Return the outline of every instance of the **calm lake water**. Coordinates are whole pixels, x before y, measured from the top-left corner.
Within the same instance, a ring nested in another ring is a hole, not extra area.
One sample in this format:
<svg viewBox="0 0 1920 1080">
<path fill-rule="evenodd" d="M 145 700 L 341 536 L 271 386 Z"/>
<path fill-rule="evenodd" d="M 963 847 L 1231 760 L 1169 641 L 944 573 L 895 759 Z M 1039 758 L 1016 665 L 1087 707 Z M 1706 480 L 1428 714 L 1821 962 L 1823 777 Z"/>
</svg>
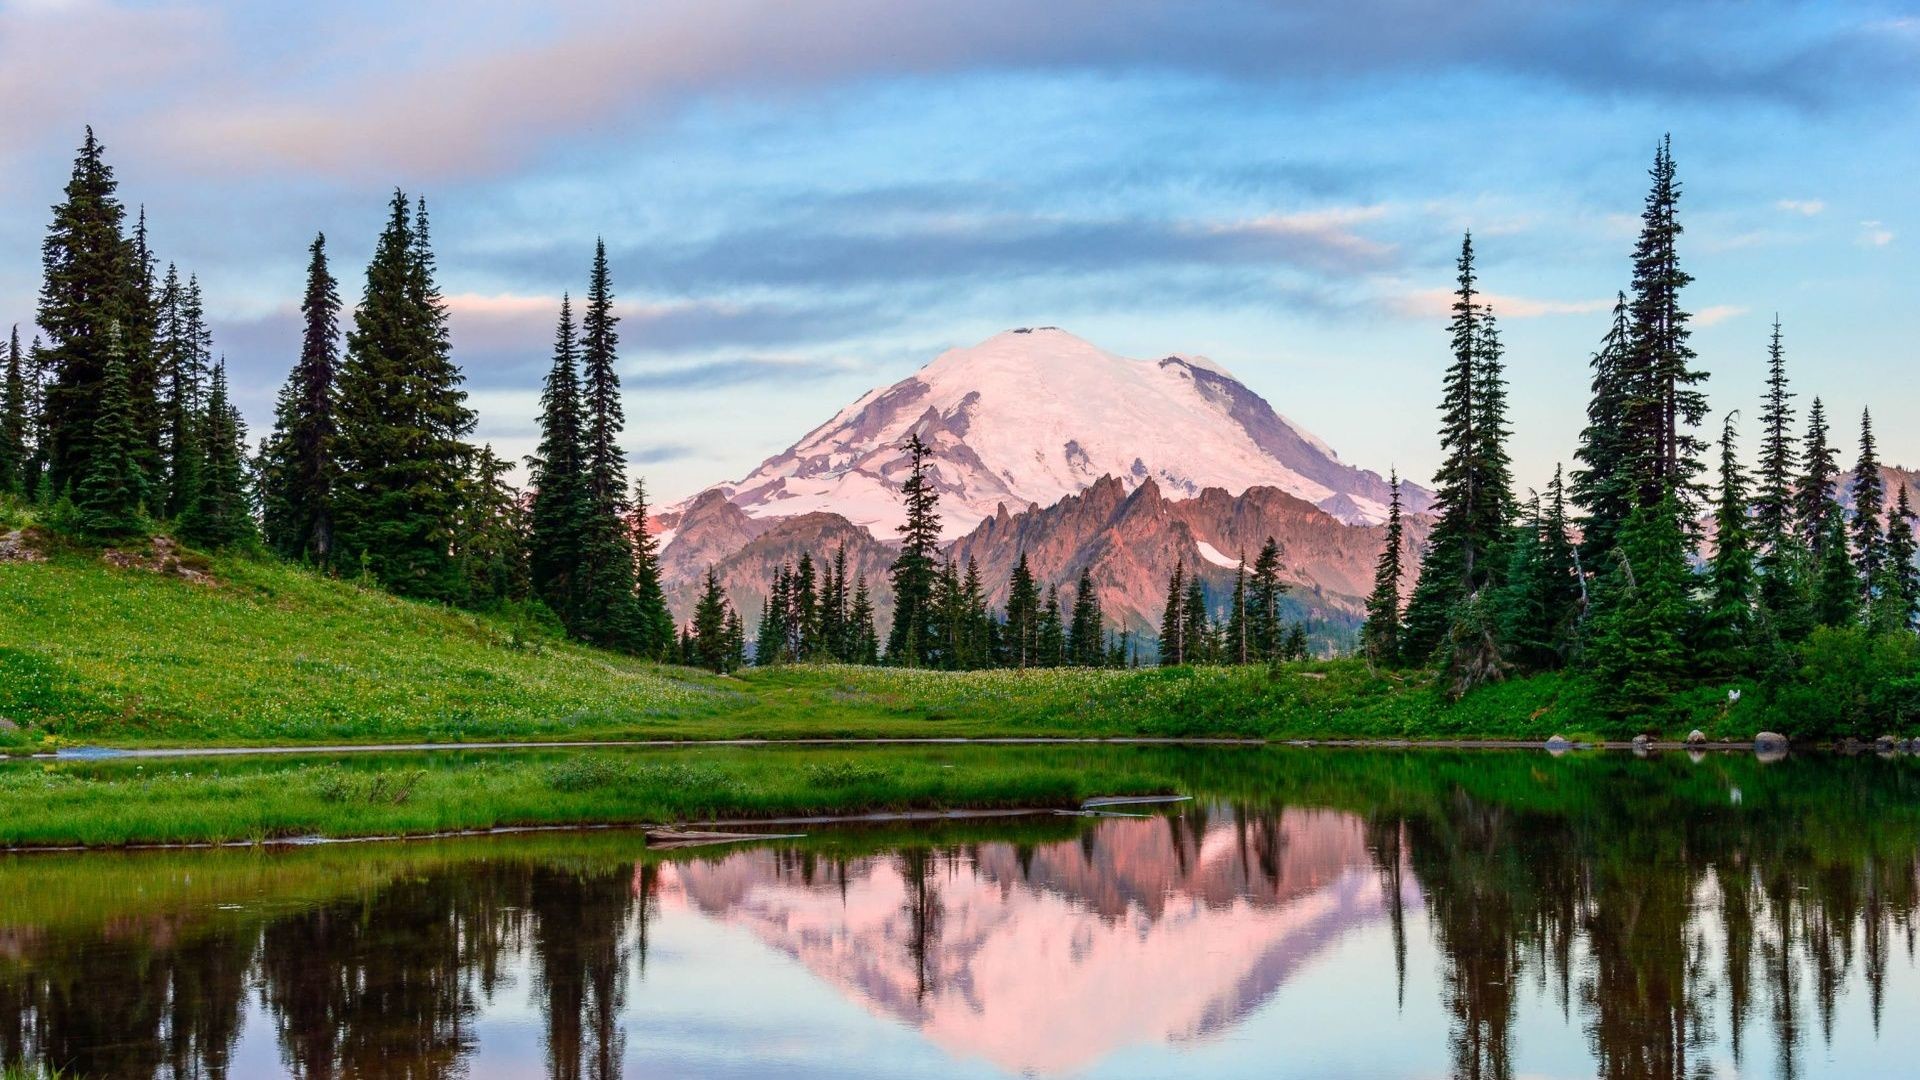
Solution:
<svg viewBox="0 0 1920 1080">
<path fill-rule="evenodd" d="M 1764 765 L 1747 756 L 1316 751 L 1122 749 L 1186 776 L 1195 801 L 1134 816 L 1056 817 L 921 827 L 814 830 L 807 839 L 651 854 L 637 835 L 611 832 L 257 851 L 0 857 L 0 1062 L 62 1065 L 86 1077 L 1546 1077 L 1897 1077 L 1920 1072 L 1920 972 L 1914 956 L 1920 873 L 1920 762 L 1800 757 Z"/>
</svg>

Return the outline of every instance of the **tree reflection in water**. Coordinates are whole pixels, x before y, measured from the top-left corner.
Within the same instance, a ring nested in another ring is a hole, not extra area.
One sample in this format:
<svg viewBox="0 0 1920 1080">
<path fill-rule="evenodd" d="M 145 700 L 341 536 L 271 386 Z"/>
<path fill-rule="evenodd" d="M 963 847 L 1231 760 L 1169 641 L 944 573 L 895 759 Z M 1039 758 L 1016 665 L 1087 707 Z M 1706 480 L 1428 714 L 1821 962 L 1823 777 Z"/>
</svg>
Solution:
<svg viewBox="0 0 1920 1080">
<path fill-rule="evenodd" d="M 656 926 L 667 909 L 742 927 L 844 994 L 917 1030 L 933 1046 L 1042 1074 L 1088 1069 L 1142 1041 L 1184 1044 L 1241 1026 L 1343 936 L 1378 931 L 1391 946 L 1393 970 L 1345 973 L 1391 994 L 1396 1012 L 1437 1004 L 1449 1023 L 1429 1070 L 1491 1080 L 1515 1076 L 1529 1009 L 1551 1009 L 1584 1033 L 1597 1076 L 1689 1080 L 1714 1075 L 1717 1061 L 1788 1078 L 1803 1073 L 1810 1039 L 1832 1045 L 1838 1001 L 1860 994 L 1877 1038 L 1912 1039 L 1901 1024 L 1883 1024 L 1890 969 L 1913 966 L 1920 818 L 1914 762 L 1810 759 L 1763 768 L 1744 758 L 1541 760 L 1528 755 L 1166 753 L 1151 759 L 1208 798 L 1158 815 L 823 836 L 812 841 L 664 856 L 642 855 L 631 838 L 417 846 L 344 852 L 11 859 L 0 874 L 0 1062 L 57 1064 L 89 1077 L 226 1077 L 247 1025 L 263 1024 L 288 1074 L 311 1078 L 456 1076 L 487 1056 L 480 1020 L 511 991 L 536 1003 L 548 1076 L 614 1079 L 629 1060 L 629 986 L 643 979 Z M 1408 1002 L 1413 951 L 1435 958 L 1435 1000 Z M 1355 1033 L 1393 1029 L 1385 1005 L 1355 1020 Z"/>
</svg>

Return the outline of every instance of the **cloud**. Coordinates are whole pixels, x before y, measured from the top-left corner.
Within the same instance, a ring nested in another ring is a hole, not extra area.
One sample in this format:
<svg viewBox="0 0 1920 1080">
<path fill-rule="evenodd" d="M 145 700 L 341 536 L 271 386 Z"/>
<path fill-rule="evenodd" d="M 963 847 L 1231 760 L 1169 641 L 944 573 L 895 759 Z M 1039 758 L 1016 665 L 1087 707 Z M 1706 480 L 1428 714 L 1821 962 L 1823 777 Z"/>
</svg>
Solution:
<svg viewBox="0 0 1920 1080">
<path fill-rule="evenodd" d="M 1749 310 L 1747 306 L 1724 304 L 1708 306 L 1693 314 L 1692 321 L 1696 326 L 1706 327 L 1712 326 L 1744 314 Z"/>
<path fill-rule="evenodd" d="M 1891 244 L 1896 235 L 1879 220 L 1869 220 L 1860 222 L 1861 232 L 1858 241 L 1862 246 L 1877 247 L 1885 247 Z"/>
<path fill-rule="evenodd" d="M 628 450 L 627 458 L 630 463 L 641 465 L 661 464 L 685 460 L 697 457 L 703 453 L 701 449 L 688 444 L 672 442 L 662 442 L 635 447 Z"/>
<path fill-rule="evenodd" d="M 1610 311 L 1616 300 L 1610 297 L 1570 301 L 1538 299 L 1484 292 L 1479 297 L 1500 319 L 1523 319 Z M 1402 293 L 1391 298 L 1390 306 L 1396 313 L 1409 318 L 1444 318 L 1449 315 L 1454 298 L 1453 289 L 1433 288 Z"/>
<path fill-rule="evenodd" d="M 706 390 L 744 384 L 767 385 L 810 381 L 864 371 L 864 365 L 848 359 L 827 359 L 748 357 L 660 368 L 647 366 L 622 376 L 623 387 L 628 390 L 681 391 Z"/>
<path fill-rule="evenodd" d="M 1817 199 L 1780 199 L 1775 204 L 1776 208 L 1783 211 L 1809 217 L 1818 215 L 1826 209 L 1824 201 Z"/>
</svg>

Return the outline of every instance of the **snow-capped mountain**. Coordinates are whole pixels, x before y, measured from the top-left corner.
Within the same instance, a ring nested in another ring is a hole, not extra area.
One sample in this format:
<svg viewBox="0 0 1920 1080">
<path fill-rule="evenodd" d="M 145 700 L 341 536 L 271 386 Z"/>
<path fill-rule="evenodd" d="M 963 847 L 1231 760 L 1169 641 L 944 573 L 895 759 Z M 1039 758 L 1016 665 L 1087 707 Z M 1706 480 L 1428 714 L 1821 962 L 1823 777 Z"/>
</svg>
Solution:
<svg viewBox="0 0 1920 1080">
<path fill-rule="evenodd" d="M 752 519 L 786 518 L 821 511 L 839 514 L 888 541 L 902 518 L 898 490 L 908 467 L 899 445 L 914 431 L 931 446 L 945 540 L 957 539 L 1005 506 L 1014 512 L 1053 504 L 1111 474 L 1130 491 L 1151 479 L 1169 499 L 1192 498 L 1208 487 L 1235 493 L 1266 485 L 1299 497 L 1349 524 L 1375 524 L 1384 519 L 1389 486 L 1379 474 L 1344 464 L 1329 446 L 1290 421 L 1222 367 L 1196 355 L 1140 360 L 1114 355 L 1056 327 L 1005 331 L 973 347 L 949 350 L 900 383 L 870 391 L 783 453 L 768 459 L 742 480 L 712 488 Z M 662 512 L 662 522 L 669 530 L 698 496 Z M 1408 485 L 1409 511 L 1425 509 L 1429 493 Z"/>
</svg>

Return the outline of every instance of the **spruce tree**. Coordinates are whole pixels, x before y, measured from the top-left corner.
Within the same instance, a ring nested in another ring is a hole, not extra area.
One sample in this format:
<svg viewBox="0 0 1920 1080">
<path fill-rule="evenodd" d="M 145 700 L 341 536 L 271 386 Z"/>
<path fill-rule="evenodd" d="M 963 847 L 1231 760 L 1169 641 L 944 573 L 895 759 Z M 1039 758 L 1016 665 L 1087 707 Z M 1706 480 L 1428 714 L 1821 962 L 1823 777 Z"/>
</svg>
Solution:
<svg viewBox="0 0 1920 1080">
<path fill-rule="evenodd" d="M 1623 420 L 1628 433 L 1636 442 L 1633 458 L 1643 506 L 1656 504 L 1671 493 L 1683 536 L 1694 528 L 1689 506 L 1696 497 L 1704 443 L 1692 432 L 1706 414 L 1706 400 L 1699 387 L 1707 375 L 1691 366 L 1696 356 L 1690 345 L 1689 315 L 1681 304 L 1681 292 L 1693 279 L 1679 264 L 1676 244 L 1683 231 L 1676 209 L 1681 193 L 1668 135 L 1656 149 L 1651 186 L 1643 209 L 1642 230 L 1634 250 L 1629 361 L 1631 394 Z"/>
<path fill-rule="evenodd" d="M 1592 670 L 1596 703 L 1616 720 L 1657 723 L 1674 690 L 1690 675 L 1685 637 L 1695 620 L 1689 597 L 1694 578 L 1687 563 L 1677 496 L 1670 494 L 1656 503 L 1635 509 L 1629 518 L 1610 557 L 1587 658 Z"/>
<path fill-rule="evenodd" d="M 1229 603 L 1229 614 L 1222 638 L 1223 662 L 1241 665 L 1249 663 L 1253 655 L 1248 626 L 1248 594 L 1247 569 L 1243 551 L 1236 564 L 1234 584 Z M 1398 500 L 1396 483 L 1395 503 Z"/>
<path fill-rule="evenodd" d="M 238 413 L 230 404 L 224 359 L 213 368 L 205 409 L 199 425 L 205 450 L 205 470 L 194 504 L 178 519 L 182 538 L 197 546 L 212 549 L 235 546 L 255 538 L 255 526 L 250 511 L 243 467 L 246 441 Z"/>
<path fill-rule="evenodd" d="M 665 656 L 674 642 L 673 620 L 665 599 L 659 560 L 658 540 L 649 529 L 649 506 L 643 477 L 635 477 L 630 509 L 632 525 L 635 587 L 635 607 L 639 633 L 636 645 L 645 656 Z"/>
<path fill-rule="evenodd" d="M 849 659 L 853 664 L 872 665 L 879 663 L 879 639 L 875 624 L 875 614 L 864 572 L 857 575 L 849 613 L 851 649 Z"/>
<path fill-rule="evenodd" d="M 18 328 L 16 324 L 12 329 L 4 369 L 4 379 L 0 386 L 0 493 L 8 493 L 23 497 L 29 493 L 28 472 L 29 463 L 30 401 Z"/>
<path fill-rule="evenodd" d="M 437 288 L 423 205 L 413 214 L 404 193 L 396 190 L 368 272 L 338 380 L 336 456 L 339 472 L 334 511 L 336 548 L 348 566 L 358 564 L 385 586 L 403 595 L 453 601 L 465 592 L 451 554 L 459 519 L 460 482 L 472 449 L 463 441 L 475 425 L 450 350 L 444 305 Z"/>
<path fill-rule="evenodd" d="M 1022 670 L 1036 663 L 1040 604 L 1039 591 L 1023 549 L 1019 554 L 1009 582 L 1009 595 L 1006 610 L 1006 648 L 1008 665 Z"/>
<path fill-rule="evenodd" d="M 818 603 L 818 585 L 816 568 L 810 553 L 802 552 L 793 573 L 789 608 L 788 647 L 796 662 L 814 661 L 819 642 Z"/>
<path fill-rule="evenodd" d="M 106 358 L 97 407 L 92 416 L 94 431 L 84 444 L 89 452 L 88 470 L 78 485 L 75 501 L 76 520 L 82 532 L 105 539 L 141 533 L 146 525 L 144 509 L 148 483 L 139 466 L 141 443 L 136 411 L 129 386 L 127 365 L 119 350 L 116 330 L 107 328 Z"/>
<path fill-rule="evenodd" d="M 1836 451 L 1828 441 L 1829 432 L 1821 399 L 1815 397 L 1810 408 L 1802 461 L 1804 470 L 1795 488 L 1795 516 L 1805 544 L 1817 562 L 1824 565 L 1831 512 L 1838 507 L 1833 493 L 1839 474 Z"/>
<path fill-rule="evenodd" d="M 1764 560 L 1779 559 L 1794 535 L 1795 505 L 1792 481 L 1798 462 L 1792 434 L 1794 415 L 1791 400 L 1795 396 L 1788 388 L 1780 321 L 1775 316 L 1768 351 L 1768 381 L 1762 416 L 1762 442 L 1755 488 L 1752 501 L 1754 541 Z"/>
<path fill-rule="evenodd" d="M 1862 410 L 1859 455 L 1853 472 L 1852 487 L 1854 510 L 1851 527 L 1855 563 L 1861 582 L 1862 594 L 1870 600 L 1879 580 L 1887 557 L 1886 536 L 1882 523 L 1885 502 L 1884 483 L 1880 470 L 1870 411 Z"/>
<path fill-rule="evenodd" d="M 56 205 L 42 249 L 42 280 L 36 320 L 47 334 L 45 361 L 52 373 L 45 392 L 46 456 L 50 487 L 56 494 L 72 490 L 95 471 L 92 441 L 96 432 L 116 426 L 98 423 L 107 405 L 107 368 L 110 363 L 132 364 L 127 336 L 133 321 L 133 293 L 139 281 L 132 245 L 122 233 L 125 211 L 117 197 L 117 183 L 89 126 L 60 203 Z M 125 407 L 138 442 L 143 419 L 131 369 L 123 371 Z M 117 461 L 103 464 L 102 476 L 119 470 Z"/>
<path fill-rule="evenodd" d="M 1574 503 L 1583 509 L 1581 550 L 1583 563 L 1591 568 L 1606 565 L 1619 532 L 1638 501 L 1631 443 L 1625 422 L 1633 387 L 1629 384 L 1631 327 L 1625 292 L 1618 294 L 1609 330 L 1591 360 L 1592 373 L 1587 419 L 1576 455 L 1582 466 L 1573 472 L 1571 490 Z"/>
<path fill-rule="evenodd" d="M 1557 466 L 1544 499 L 1533 499 L 1525 523 L 1513 531 L 1516 538 L 1509 555 L 1508 577 L 1502 588 L 1496 614 L 1501 657 L 1524 669 L 1543 670 L 1561 666 L 1577 646 L 1583 584 L 1571 535 L 1563 470 Z"/>
<path fill-rule="evenodd" d="M 1062 666 L 1066 661 L 1066 635 L 1057 585 L 1049 585 L 1041 612 L 1037 634 L 1038 660 L 1036 666 L 1052 668 Z"/>
<path fill-rule="evenodd" d="M 151 478 L 159 476 L 162 468 L 162 440 L 163 416 L 159 399 L 159 389 L 163 372 L 159 364 L 156 346 L 157 317 L 154 272 L 155 260 L 150 249 L 145 210 L 143 206 L 138 209 L 136 224 L 129 241 L 130 275 L 124 300 L 125 312 L 121 324 L 123 346 L 128 360 L 130 390 L 134 403 L 141 446 L 140 463 L 143 474 Z"/>
<path fill-rule="evenodd" d="M 482 606 L 523 599 L 531 591 L 527 560 L 528 521 L 520 494 L 506 479 L 511 464 L 497 456 L 489 443 L 476 452 L 464 488 L 461 525 L 458 533 L 457 556 L 466 585 L 466 603 Z"/>
<path fill-rule="evenodd" d="M 849 661 L 847 572 L 846 549 L 843 541 L 837 548 L 823 575 L 820 593 L 818 622 L 822 654 L 818 659 L 825 661 L 844 663 Z"/>
<path fill-rule="evenodd" d="M 178 286 L 178 300 L 168 322 L 167 359 L 167 399 L 164 407 L 168 484 L 165 506 L 167 516 L 176 518 L 186 514 L 197 501 L 206 466 L 206 449 L 199 419 L 203 416 L 206 385 L 212 362 L 210 330 L 206 327 L 203 303 L 197 276 L 190 275 L 186 283 Z"/>
<path fill-rule="evenodd" d="M 1708 586 L 1700 635 L 1700 657 L 1710 668 L 1723 672 L 1736 671 L 1745 666 L 1750 655 L 1756 584 L 1745 477 L 1735 449 L 1734 413 L 1727 414 L 1720 440 L 1720 482 L 1715 512 L 1714 552 L 1708 566 Z"/>
<path fill-rule="evenodd" d="M 1188 577 L 1181 620 L 1184 662 L 1190 664 L 1211 664 L 1217 661 L 1214 637 L 1214 629 L 1203 584 L 1197 573 Z"/>
<path fill-rule="evenodd" d="M 1817 576 L 1814 594 L 1814 617 L 1818 625 L 1835 628 L 1859 625 L 1863 609 L 1860 581 L 1848 544 L 1847 530 L 1844 512 L 1838 503 L 1830 499 L 1826 510 L 1824 534 L 1816 553 Z"/>
<path fill-rule="evenodd" d="M 1395 471 L 1390 478 L 1390 501 L 1382 551 L 1377 559 L 1374 586 L 1366 605 L 1366 620 L 1362 627 L 1361 642 L 1362 652 L 1370 663 L 1393 667 L 1401 663 L 1400 642 L 1401 601 L 1400 594 L 1403 575 L 1402 548 L 1404 541 L 1403 507 L 1400 482 Z"/>
<path fill-rule="evenodd" d="M 1915 511 L 1910 502 L 1908 486 L 1902 484 L 1898 492 L 1894 507 L 1889 516 L 1887 532 L 1887 558 L 1889 593 L 1895 599 L 1896 609 L 1905 615 L 1903 627 L 1911 627 L 1920 614 L 1920 563 L 1916 563 Z"/>
<path fill-rule="evenodd" d="M 627 519 L 625 463 L 619 439 L 625 423 L 617 373 L 618 317 L 612 311 L 613 292 L 603 241 L 596 244 L 580 331 L 583 464 L 589 511 L 580 547 L 578 632 L 586 641 L 643 654 L 658 646 L 649 637 L 636 603 L 635 558 Z"/>
<path fill-rule="evenodd" d="M 775 567 L 757 632 L 754 655 L 756 665 L 767 666 L 788 661 L 788 617 L 790 602 L 789 576 L 792 567 L 784 563 Z"/>
<path fill-rule="evenodd" d="M 1248 584 L 1247 632 L 1253 661 L 1265 663 L 1275 656 L 1283 643 L 1284 629 L 1281 623 L 1280 600 L 1291 587 L 1281 579 L 1281 552 L 1276 537 L 1268 536 L 1257 555 Z"/>
<path fill-rule="evenodd" d="M 534 493 L 530 510 L 530 578 L 534 593 L 575 633 L 582 612 L 580 571 L 583 545 L 591 512 L 583 461 L 583 422 L 578 370 L 578 337 L 569 297 L 563 295 L 550 367 L 543 386 L 537 453 L 526 460 Z"/>
<path fill-rule="evenodd" d="M 924 667 L 935 644 L 932 603 L 938 568 L 935 557 L 939 536 L 938 494 L 930 474 L 931 448 L 914 432 L 902 448 L 908 456 L 908 477 L 901 486 L 906 519 L 899 529 L 902 539 L 901 552 L 890 568 L 896 607 L 886 650 L 888 662 L 897 666 Z"/>
<path fill-rule="evenodd" d="M 1095 594 L 1089 566 L 1083 568 L 1076 586 L 1069 631 L 1068 649 L 1073 665 L 1085 667 L 1100 667 L 1104 662 L 1106 649 L 1105 632 L 1103 615 Z"/>
<path fill-rule="evenodd" d="M 711 566 L 707 569 L 701 594 L 696 603 L 692 629 L 693 659 L 696 665 L 723 674 L 735 669 L 743 651 L 743 631 L 738 627 L 737 618 L 720 585 L 715 569 Z"/>
<path fill-rule="evenodd" d="M 1159 661 L 1162 666 L 1178 666 L 1187 663 L 1188 631 L 1186 601 L 1186 580 L 1184 561 L 1180 559 L 1170 577 L 1160 628 Z"/>
<path fill-rule="evenodd" d="M 335 472 L 332 453 L 335 430 L 334 385 L 339 363 L 339 313 L 341 303 L 337 284 L 328 267 L 323 233 L 310 244 L 306 286 L 301 309 L 304 321 L 301 353 L 281 393 L 262 471 L 267 480 L 262 495 L 267 545 L 285 557 L 325 567 L 332 553 L 333 531 L 331 503 Z"/>
</svg>

